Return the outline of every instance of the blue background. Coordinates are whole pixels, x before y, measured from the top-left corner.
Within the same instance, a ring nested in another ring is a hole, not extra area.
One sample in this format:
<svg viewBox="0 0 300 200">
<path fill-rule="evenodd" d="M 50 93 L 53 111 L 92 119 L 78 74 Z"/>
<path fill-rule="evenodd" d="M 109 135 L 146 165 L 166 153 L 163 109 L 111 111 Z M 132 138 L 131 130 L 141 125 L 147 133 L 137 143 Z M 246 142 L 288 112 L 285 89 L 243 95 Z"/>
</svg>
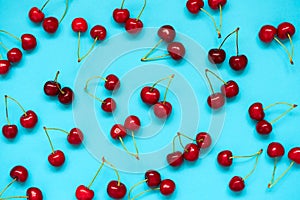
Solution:
<svg viewBox="0 0 300 200">
<path fill-rule="evenodd" d="M 297 125 L 300 117 L 298 108 L 274 125 L 274 129 L 269 138 L 261 138 L 254 130 L 255 124 L 247 117 L 247 111 L 250 104 L 259 100 L 265 105 L 280 101 L 284 101 L 299 104 L 300 95 L 299 90 L 299 35 L 297 31 L 293 38 L 296 51 L 294 60 L 295 65 L 291 66 L 284 51 L 275 42 L 267 46 L 259 41 L 257 35 L 261 26 L 267 24 L 277 25 L 284 21 L 292 22 L 297 29 L 300 25 L 299 17 L 300 9 L 300 2 L 295 0 L 287 2 L 283 0 L 273 1 L 245 1 L 232 0 L 227 3 L 224 9 L 223 35 L 240 26 L 240 53 L 246 54 L 249 59 L 247 69 L 241 74 L 234 73 L 228 66 L 228 60 L 218 69 L 225 80 L 235 79 L 241 87 L 239 97 L 226 106 L 226 119 L 221 137 L 209 155 L 193 164 L 186 163 L 177 171 L 168 167 L 160 170 L 163 178 L 172 178 L 177 184 L 176 192 L 168 199 L 283 199 L 297 199 L 297 193 L 299 176 L 299 166 L 295 166 L 281 182 L 270 191 L 266 187 L 271 175 L 273 162 L 263 153 L 256 171 L 246 182 L 246 190 L 238 194 L 232 193 L 228 188 L 229 179 L 235 175 L 245 176 L 251 169 L 255 160 L 237 161 L 228 171 L 217 166 L 216 157 L 221 150 L 228 149 L 239 155 L 253 153 L 262 148 L 266 149 L 269 142 L 279 141 L 286 147 L 286 151 L 295 146 L 299 146 L 300 137 Z M 6 77 L 0 77 L 0 96 L 7 94 L 19 100 L 26 109 L 33 109 L 38 113 L 40 120 L 38 125 L 32 132 L 21 129 L 16 139 L 8 142 L 2 135 L 0 141 L 1 150 L 0 189 L 10 182 L 9 172 L 12 167 L 18 164 L 26 166 L 30 172 L 29 180 L 24 184 L 14 184 L 3 196 L 24 195 L 27 187 L 34 186 L 41 188 L 46 199 L 75 199 L 74 195 L 76 187 L 81 184 L 88 184 L 100 164 L 83 147 L 73 148 L 63 139 L 64 135 L 52 135 L 54 146 L 65 151 L 67 158 L 65 165 L 58 170 L 48 165 L 47 159 L 50 149 L 42 128 L 43 125 L 58 127 L 68 130 L 75 126 L 72 113 L 72 107 L 65 107 L 45 96 L 42 89 L 44 82 L 51 79 L 57 70 L 61 71 L 60 81 L 64 85 L 72 87 L 79 68 L 76 57 L 77 39 L 70 26 L 72 20 L 76 17 L 84 17 L 90 25 L 101 24 L 108 29 L 108 38 L 125 30 L 113 22 L 111 14 L 114 8 L 120 7 L 120 1 L 71 1 L 69 10 L 57 33 L 49 36 L 40 26 L 32 25 L 27 16 L 29 9 L 34 6 L 40 7 L 44 2 L 30 1 L 1 1 L 0 28 L 19 36 L 24 33 L 33 33 L 38 39 L 38 46 L 33 52 L 25 53 L 21 63 L 14 67 Z M 177 2 L 169 0 L 164 1 L 150 0 L 141 18 L 145 27 L 159 27 L 165 24 L 171 24 L 179 32 L 191 37 L 207 50 L 218 46 L 220 41 L 216 37 L 215 31 L 209 18 L 202 13 L 194 17 L 186 11 L 185 1 Z M 107 182 L 115 177 L 107 166 L 95 182 L 92 188 L 96 194 L 95 199 L 109 199 L 105 191 Z M 59 19 L 64 9 L 64 0 L 49 2 L 45 10 L 46 16 L 53 15 Z M 129 187 L 143 178 L 143 174 L 134 174 L 121 172 L 122 181 Z M 125 5 L 135 17 L 142 6 L 142 1 L 127 1 Z M 10 103 L 10 121 L 17 123 L 20 111 L 15 105 Z M 230 40 L 224 45 L 229 55 L 235 55 L 234 40 Z M 2 34 L 0 40 L 10 48 L 19 44 Z M 278 174 L 285 170 L 290 162 L 285 156 L 278 165 Z M 279 107 L 268 113 L 267 119 L 273 119 L 286 108 Z M 154 192 L 140 198 L 142 199 L 165 199 L 159 193 Z M 0 102 L 1 124 L 5 124 L 4 100 Z M 86 33 L 82 48 L 88 48 L 93 42 Z M 210 114 L 204 100 L 200 110 L 204 116 Z M 204 80 L 190 80 L 193 87 L 197 87 L 197 83 L 205 84 Z M 199 131 L 208 128 L 205 118 L 199 127 Z M 218 18 L 218 12 L 213 12 L 206 4 L 204 8 Z M 185 75 L 183 66 L 176 66 L 176 70 Z M 206 99 L 208 93 L 204 92 L 202 98 Z M 0 52 L 5 56 L 5 51 L 1 48 Z M 129 60 L 140 58 L 133 56 Z M 171 136 L 164 138 L 167 142 Z"/>
</svg>

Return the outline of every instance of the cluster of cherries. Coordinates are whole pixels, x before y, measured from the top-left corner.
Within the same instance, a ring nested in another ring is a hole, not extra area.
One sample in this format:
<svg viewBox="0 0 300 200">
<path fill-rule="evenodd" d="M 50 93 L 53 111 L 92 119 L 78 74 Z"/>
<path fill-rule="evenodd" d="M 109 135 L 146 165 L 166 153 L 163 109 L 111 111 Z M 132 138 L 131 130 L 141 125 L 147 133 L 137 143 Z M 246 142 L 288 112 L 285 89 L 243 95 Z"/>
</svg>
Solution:
<svg viewBox="0 0 300 200">
<path fill-rule="evenodd" d="M 2 196 L 8 188 L 16 182 L 23 183 L 28 179 L 28 171 L 24 166 L 18 165 L 14 167 L 13 167 L 10 172 L 10 176 L 12 179 L 12 181 L 1 191 L 0 192 L 0 200 L 5 200 L 9 199 L 22 198 L 29 200 L 43 200 L 43 196 L 42 192 L 39 188 L 35 187 L 31 187 L 26 190 L 26 195 L 20 196 L 16 196 L 2 197 Z"/>
<path fill-rule="evenodd" d="M 54 79 L 55 80 L 50 80 L 45 83 L 43 88 L 44 92 L 47 96 L 53 97 L 57 96 L 60 103 L 67 105 L 72 103 L 74 99 L 74 94 L 73 90 L 69 87 L 65 87 L 61 88 L 61 84 L 57 81 L 59 73 L 61 72 L 57 71 L 56 75 Z"/>
<path fill-rule="evenodd" d="M 168 154 L 166 158 L 169 165 L 173 167 L 178 167 L 182 165 L 184 160 L 186 160 L 192 162 L 193 162 L 199 159 L 201 149 L 206 149 L 210 147 L 212 142 L 211 136 L 207 133 L 205 132 L 201 132 L 196 135 L 195 139 L 192 138 L 188 136 L 178 132 L 176 136 L 173 139 L 173 152 L 169 154 Z M 183 152 L 175 150 L 175 141 L 177 137 L 181 146 L 184 149 Z M 184 146 L 181 137 L 184 137 L 189 140 L 194 141 Z"/>
<path fill-rule="evenodd" d="M 42 23 L 43 29 L 48 33 L 52 34 L 56 32 L 58 28 L 60 23 L 62 22 L 64 18 L 67 13 L 68 7 L 68 0 L 66 0 L 66 4 L 64 12 L 62 16 L 59 21 L 56 17 L 51 16 L 45 18 L 45 15 L 43 11 L 46 6 L 50 1 L 51 0 L 47 0 L 41 8 L 40 10 L 38 7 L 32 7 L 29 11 L 28 16 L 30 20 L 34 23 L 38 24 Z"/>
</svg>

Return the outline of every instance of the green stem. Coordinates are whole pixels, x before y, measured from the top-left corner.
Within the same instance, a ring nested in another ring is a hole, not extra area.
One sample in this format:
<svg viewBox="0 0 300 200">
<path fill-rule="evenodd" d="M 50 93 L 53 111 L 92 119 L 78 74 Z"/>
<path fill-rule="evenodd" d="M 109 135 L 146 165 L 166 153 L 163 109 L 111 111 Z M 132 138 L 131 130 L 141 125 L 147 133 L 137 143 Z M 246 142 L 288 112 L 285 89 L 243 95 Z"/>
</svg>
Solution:
<svg viewBox="0 0 300 200">
<path fill-rule="evenodd" d="M 263 149 L 261 149 L 256 153 L 251 155 L 243 156 L 232 156 L 228 159 L 239 158 L 249 158 L 259 155 L 263 152 Z"/>
<path fill-rule="evenodd" d="M 175 151 L 175 141 L 177 137 L 178 139 L 179 135 L 178 133 L 176 136 L 175 135 L 172 142 L 172 146 L 173 154 Z"/>
<path fill-rule="evenodd" d="M 119 136 L 119 141 L 120 141 L 122 146 L 126 153 L 130 155 L 136 157 L 134 158 L 139 159 L 138 155 L 133 153 L 129 151 L 124 143 L 122 138 L 120 137 Z"/>
<path fill-rule="evenodd" d="M 221 4 L 219 5 L 220 19 L 218 33 L 218 38 L 221 38 L 221 34 L 222 26 L 223 17 L 221 16 L 223 16 L 222 11 L 222 5 Z"/>
<path fill-rule="evenodd" d="M 121 9 L 123 9 L 125 1 L 126 0 L 122 0 Z"/>
<path fill-rule="evenodd" d="M 255 170 L 257 166 L 259 157 L 260 157 L 261 153 L 259 154 L 257 154 L 255 163 L 253 168 L 248 175 L 246 175 L 243 179 L 244 181 L 250 177 L 253 173 Z M 262 150 L 261 151 L 262 153 Z"/>
<path fill-rule="evenodd" d="M 139 197 L 149 192 L 157 190 L 160 190 L 160 188 L 155 188 L 153 189 L 149 189 L 142 192 L 141 192 L 132 198 L 131 200 L 134 200 Z"/>
<path fill-rule="evenodd" d="M 137 18 L 136 19 L 137 22 L 140 18 L 146 6 L 146 2 L 147 4 L 146 0 L 144 0 L 144 4 L 141 11 L 140 12 Z"/>
<path fill-rule="evenodd" d="M 163 39 L 160 39 L 155 46 L 150 49 L 150 51 L 148 51 L 148 52 L 142 59 L 141 57 L 141 61 L 147 61 L 148 58 L 151 53 L 153 53 L 154 50 L 162 43 Z"/>
<path fill-rule="evenodd" d="M 209 12 L 202 8 L 199 9 L 206 14 L 212 21 L 217 32 L 219 39 L 221 36 L 220 31 L 218 26 L 217 25 L 216 20 L 214 18 Z"/>
<path fill-rule="evenodd" d="M 135 138 L 134 132 L 132 130 L 132 138 L 134 145 L 134 147 L 136 151 L 136 157 L 139 161 L 139 153 Z"/>
<path fill-rule="evenodd" d="M 297 106 L 294 106 L 290 108 L 280 115 L 270 122 L 270 124 L 274 124 L 276 122 L 288 113 L 296 107 Z"/>
<path fill-rule="evenodd" d="M 179 132 L 177 134 L 186 138 L 190 140 L 195 141 L 194 139 L 186 135 Z"/>
<path fill-rule="evenodd" d="M 229 37 L 235 33 L 237 33 L 239 31 L 239 27 L 237 28 L 226 36 L 222 42 L 218 49 L 221 49 L 225 42 Z"/>
<path fill-rule="evenodd" d="M 263 108 L 263 110 L 266 110 L 277 105 L 286 105 L 292 107 L 296 107 L 297 105 L 285 102 L 277 102 L 272 104 L 271 104 Z"/>
<path fill-rule="evenodd" d="M 68 3 L 69 5 L 68 0 L 66 0 L 65 5 L 66 5 L 65 8 L 64 12 L 60 20 L 59 21 L 60 24 L 66 15 L 68 10 Z"/>
<path fill-rule="evenodd" d="M 11 197 L 0 198 L 0 200 L 14 199 L 19 198 L 28 198 L 28 196 L 9 196 Z"/>
<path fill-rule="evenodd" d="M 161 82 L 168 79 L 171 79 L 173 75 L 170 75 L 170 76 L 160 79 L 153 84 L 150 90 L 150 91 L 154 90 L 152 89 L 155 88 L 156 85 Z"/>
<path fill-rule="evenodd" d="M 43 127 L 44 130 L 48 139 L 52 152 L 53 154 L 54 152 L 55 151 L 51 140 L 49 135 L 47 131 L 47 128 L 45 127 Z"/>
<path fill-rule="evenodd" d="M 0 30 L 0 32 L 4 33 L 13 38 L 20 42 L 22 42 L 21 39 L 14 35 L 4 30 Z"/>
<path fill-rule="evenodd" d="M 1 42 L 0 41 L 0 46 L 7 51 L 9 51 L 9 49 Z"/>
<path fill-rule="evenodd" d="M 116 185 L 120 186 L 120 176 L 115 166 L 106 160 L 105 159 L 104 157 L 102 158 L 103 162 L 104 162 L 111 166 L 115 172 L 117 177 L 118 184 Z"/>
<path fill-rule="evenodd" d="M 278 181 L 282 179 L 291 168 L 295 163 L 294 161 L 292 162 L 291 163 L 287 169 L 276 179 L 273 183 L 268 185 L 268 188 L 271 188 L 278 183 Z"/>
<path fill-rule="evenodd" d="M 166 58 L 170 56 L 170 54 L 163 54 L 163 55 L 150 58 L 142 59 L 140 60 L 144 62 L 147 61 L 154 61 Z"/>
<path fill-rule="evenodd" d="M 133 185 L 130 189 L 128 195 L 128 200 L 132 199 L 131 198 L 130 195 L 131 197 L 131 192 L 132 192 L 134 188 L 148 181 L 147 180 L 146 178 L 145 180 L 143 180 Z"/>
<path fill-rule="evenodd" d="M 292 56 L 286 46 L 276 37 L 274 37 L 274 39 L 284 50 L 287 54 L 290 62 L 292 65 L 294 64 Z"/>
<path fill-rule="evenodd" d="M 291 37 L 290 34 L 287 34 L 288 38 L 290 42 L 291 50 L 291 57 L 295 56 L 294 55 L 294 45 Z"/>
<path fill-rule="evenodd" d="M 215 73 L 208 69 L 206 69 L 205 72 L 206 74 L 210 73 L 223 83 L 225 86 L 226 82 L 222 79 Z"/>
<path fill-rule="evenodd" d="M 101 103 L 105 102 L 101 99 L 97 97 L 88 91 L 88 85 L 90 81 L 94 79 L 99 78 L 103 79 L 103 77 L 99 76 L 96 76 L 89 78 L 86 82 L 84 89 L 85 92 L 90 96 Z"/>
<path fill-rule="evenodd" d="M 19 102 L 15 99 L 7 95 L 5 95 L 5 98 L 9 98 L 10 99 L 18 105 L 24 114 L 26 116 L 27 116 L 26 111 Z"/>
<path fill-rule="evenodd" d="M 104 165 L 104 161 L 102 161 L 102 164 L 101 164 L 93 178 L 89 184 L 87 188 L 89 188 L 90 190 L 90 188 L 94 182 L 96 178 L 100 172 Z"/>
<path fill-rule="evenodd" d="M 78 32 L 78 41 L 77 54 L 78 62 L 80 62 L 81 61 L 80 56 L 80 34 L 82 33 Z"/>
<path fill-rule="evenodd" d="M 274 158 L 274 165 L 273 169 L 272 176 L 271 180 L 269 184 L 270 186 L 274 181 L 275 176 L 277 165 L 277 158 L 278 157 Z"/>
<path fill-rule="evenodd" d="M 239 53 L 239 49 L 238 40 L 239 35 L 238 32 L 240 31 L 236 31 L 236 52 L 238 57 Z M 221 7 L 220 6 L 220 8 L 221 8 Z"/>
<path fill-rule="evenodd" d="M 12 180 L 0 193 L 0 198 L 6 190 L 15 182 L 16 182 L 17 179 L 16 178 Z"/>
<path fill-rule="evenodd" d="M 94 48 L 97 42 L 98 38 L 97 36 L 94 40 L 94 41 L 92 45 L 85 55 L 80 58 L 78 58 L 78 62 L 79 62 L 86 58 L 91 52 Z M 78 55 L 79 57 L 79 54 Z"/>
<path fill-rule="evenodd" d="M 63 132 L 64 133 L 68 135 L 69 135 L 69 132 L 66 131 L 62 129 L 58 128 L 53 128 L 43 127 L 47 130 L 50 130 Z"/>
<path fill-rule="evenodd" d="M 5 99 L 5 107 L 6 115 L 6 119 L 9 126 L 10 124 L 10 123 L 8 111 L 8 103 L 7 98 L 3 98 Z M 0 194 L 0 196 L 1 196 L 1 195 Z"/>
<path fill-rule="evenodd" d="M 165 92 L 163 100 L 163 105 L 166 101 L 167 93 L 168 93 L 170 85 L 175 75 L 174 74 L 172 75 L 171 76 L 166 89 Z"/>
<path fill-rule="evenodd" d="M 47 0 L 41 8 L 40 10 L 43 11 L 43 10 L 50 1 L 51 0 Z"/>
</svg>

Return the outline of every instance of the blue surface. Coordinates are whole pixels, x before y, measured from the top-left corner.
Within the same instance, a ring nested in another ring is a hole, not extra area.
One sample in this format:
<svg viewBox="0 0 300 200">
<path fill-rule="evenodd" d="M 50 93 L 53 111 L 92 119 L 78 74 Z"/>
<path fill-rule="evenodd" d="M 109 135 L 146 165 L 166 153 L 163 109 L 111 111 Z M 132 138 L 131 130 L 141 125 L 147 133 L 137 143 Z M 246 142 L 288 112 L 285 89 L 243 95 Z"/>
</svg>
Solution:
<svg viewBox="0 0 300 200">
<path fill-rule="evenodd" d="M 262 2 L 257 0 L 246 2 L 234 0 L 228 2 L 224 9 L 224 21 L 222 33 L 225 35 L 240 26 L 240 52 L 247 55 L 249 62 L 246 70 L 242 74 L 233 73 L 228 64 L 228 59 L 217 69 L 224 80 L 234 79 L 240 86 L 240 94 L 235 100 L 228 102 L 224 110 L 226 117 L 221 135 L 213 149 L 195 163 L 186 163 L 177 170 L 166 167 L 159 170 L 163 178 L 172 178 L 177 184 L 176 192 L 167 199 L 298 199 L 297 194 L 299 176 L 299 166 L 294 166 L 284 179 L 270 191 L 266 188 L 272 172 L 273 162 L 264 153 L 261 157 L 256 171 L 246 182 L 246 189 L 240 194 L 232 193 L 228 188 L 229 179 L 235 175 L 245 176 L 251 169 L 255 160 L 237 161 L 228 171 L 219 167 L 216 161 L 217 153 L 225 149 L 230 149 L 235 154 L 241 155 L 254 153 L 262 147 L 265 151 L 268 144 L 273 141 L 279 141 L 285 146 L 286 151 L 295 146 L 299 146 L 300 137 L 297 125 L 300 117 L 298 108 L 274 125 L 274 129 L 269 138 L 261 138 L 254 130 L 255 125 L 247 116 L 248 107 L 252 102 L 260 101 L 265 105 L 280 101 L 285 101 L 300 104 L 299 81 L 299 35 L 297 31 L 293 38 L 296 52 L 294 59 L 295 65 L 291 66 L 284 51 L 275 42 L 267 46 L 259 41 L 257 35 L 261 26 L 267 24 L 277 25 L 284 21 L 292 22 L 297 29 L 300 25 L 299 17 L 300 9 L 300 1 L 295 0 L 287 2 L 283 0 L 274 1 L 268 0 Z M 96 24 L 104 25 L 108 31 L 107 41 L 97 45 L 100 48 L 110 44 L 110 39 L 124 32 L 124 28 L 114 23 L 111 16 L 113 9 L 120 6 L 120 1 L 71 1 L 69 11 L 55 35 L 47 35 L 42 28 L 31 23 L 26 15 L 32 6 L 40 7 L 43 2 L 31 1 L 0 1 L 1 8 L 0 19 L 0 28 L 20 36 L 26 32 L 32 33 L 38 38 L 38 46 L 33 52 L 25 53 L 21 63 L 14 67 L 6 77 L 0 77 L 0 96 L 7 94 L 19 100 L 25 108 L 35 110 L 39 117 L 39 123 L 33 131 L 27 131 L 21 128 L 16 139 L 10 142 L 1 135 L 0 140 L 1 152 L 0 189 L 10 182 L 9 171 L 13 166 L 20 164 L 29 168 L 30 176 L 25 184 L 16 183 L 2 196 L 24 195 L 27 187 L 36 186 L 41 188 L 46 200 L 61 199 L 75 199 L 74 193 L 77 186 L 81 184 L 88 184 L 99 165 L 99 161 L 82 146 L 78 148 L 70 147 L 63 134 L 51 134 L 55 148 L 63 150 L 67 156 L 66 164 L 61 169 L 55 169 L 48 164 L 47 157 L 51 150 L 42 128 L 44 125 L 68 130 L 76 126 L 72 108 L 61 105 L 56 101 L 45 96 L 42 89 L 45 81 L 52 79 L 57 69 L 61 71 L 59 80 L 62 85 L 75 87 L 77 74 L 87 63 L 78 64 L 76 58 L 77 36 L 71 29 L 71 21 L 76 17 L 85 17 L 90 27 Z M 170 24 L 180 33 L 177 39 L 191 38 L 207 52 L 210 48 L 217 47 L 220 43 L 210 20 L 203 13 L 193 16 L 187 12 L 184 0 L 180 4 L 170 0 L 164 1 L 155 0 L 149 1 L 142 18 L 145 27 L 153 27 L 157 30 L 161 25 Z M 197 93 L 200 121 L 197 131 L 207 131 L 212 115 L 205 102 L 209 92 L 204 78 L 195 69 L 202 70 L 204 66 L 192 66 L 187 60 L 176 65 L 168 59 L 154 63 L 164 65 L 185 78 Z M 173 92 L 168 98 L 173 102 L 174 112 L 161 131 L 156 137 L 145 139 L 137 138 L 142 153 L 150 152 L 161 148 L 170 143 L 177 130 L 177 126 L 181 119 L 180 108 L 184 102 L 180 101 L 182 97 Z M 114 73 L 121 77 L 126 77 L 127 72 L 148 64 L 140 63 L 139 59 L 147 50 L 143 50 L 122 55 L 104 70 L 99 62 L 99 72 Z M 116 177 L 109 167 L 105 167 L 92 187 L 95 192 L 95 199 L 109 199 L 106 193 L 106 183 Z M 136 106 L 127 102 L 124 107 L 124 111 L 139 115 L 143 124 L 148 124 L 152 118 L 148 116 L 147 108 L 139 102 Z M 52 15 L 59 18 L 64 8 L 64 0 L 49 2 L 45 10 L 47 16 Z M 143 178 L 143 173 L 120 172 L 121 178 L 128 188 Z M 102 130 L 109 130 L 113 119 L 106 116 L 107 121 L 101 121 L 104 116 L 95 102 L 96 115 Z M 142 6 L 142 1 L 126 1 L 125 5 L 135 17 Z M 9 102 L 10 121 L 17 123 L 20 113 L 19 107 Z M 228 55 L 235 55 L 234 39 L 230 39 L 224 46 Z M 290 162 L 285 155 L 278 165 L 278 174 L 284 171 Z M 87 32 L 82 39 L 82 51 L 87 50 L 92 43 Z M 15 47 L 17 43 L 4 35 L 0 35 L 0 41 L 5 43 L 7 47 Z M 286 108 L 278 107 L 267 114 L 267 119 L 272 119 Z M 139 199 L 166 199 L 157 192 L 153 192 Z M 1 124 L 5 124 L 5 114 L 4 101 L 0 101 Z M 131 91 L 119 91 L 133 93 L 131 102 L 138 98 L 139 87 Z M 187 47 L 187 59 L 192 58 L 195 52 Z M 142 39 L 146 32 L 137 37 L 126 37 L 132 41 Z M 99 86 L 96 95 L 108 94 L 100 91 Z M 204 9 L 212 11 L 206 4 Z M 5 51 L 1 48 L 0 52 L 5 56 Z M 214 16 L 218 17 L 218 12 L 213 12 Z M 128 139 L 126 143 L 130 147 L 131 143 Z M 149 74 L 138 74 L 145 77 Z M 153 38 L 153 45 L 157 38 Z M 155 82 L 155 78 L 150 82 Z"/>
</svg>

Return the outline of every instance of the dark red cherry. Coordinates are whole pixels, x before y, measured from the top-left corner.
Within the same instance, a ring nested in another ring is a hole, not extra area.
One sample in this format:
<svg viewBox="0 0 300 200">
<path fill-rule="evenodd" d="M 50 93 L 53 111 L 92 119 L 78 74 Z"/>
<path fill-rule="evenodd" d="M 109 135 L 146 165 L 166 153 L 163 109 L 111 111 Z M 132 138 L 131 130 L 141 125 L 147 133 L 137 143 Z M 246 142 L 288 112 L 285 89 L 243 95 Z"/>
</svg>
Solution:
<svg viewBox="0 0 300 200">
<path fill-rule="evenodd" d="M 200 10 L 200 9 L 204 7 L 204 3 L 203 0 L 188 0 L 186 4 L 186 6 L 189 12 L 193 14 L 197 14 Z"/>
<path fill-rule="evenodd" d="M 43 25 L 44 30 L 48 33 L 52 34 L 56 32 L 58 28 L 59 24 L 59 20 L 58 22 L 57 18 L 53 17 L 49 17 L 45 18 L 42 25 Z"/>
<path fill-rule="evenodd" d="M 120 82 L 118 77 L 117 76 L 113 74 L 109 74 L 105 79 L 106 79 L 104 87 L 108 90 L 112 91 L 114 90 L 118 90 L 120 86 Z"/>
<path fill-rule="evenodd" d="M 161 27 L 160 27 L 158 31 L 158 33 L 157 33 L 160 38 L 168 43 L 173 41 L 176 35 L 176 33 L 173 27 L 169 25 L 165 25 Z"/>
<path fill-rule="evenodd" d="M 223 7 L 227 2 L 227 0 L 208 0 L 208 3 L 209 7 L 215 10 L 218 10 L 221 5 Z"/>
<path fill-rule="evenodd" d="M 269 144 L 267 149 L 267 153 L 271 158 L 282 157 L 284 155 L 285 151 L 283 145 L 277 142 L 273 142 Z"/>
<path fill-rule="evenodd" d="M 66 104 L 71 104 L 74 99 L 74 94 L 72 89 L 68 87 L 63 87 L 65 88 L 62 88 L 58 95 L 58 99 L 60 103 L 61 102 L 63 104 L 68 105 Z"/>
<path fill-rule="evenodd" d="M 277 29 L 274 26 L 270 25 L 265 25 L 262 27 L 261 28 L 259 32 L 259 37 L 262 42 L 268 43 L 272 42 L 277 33 Z"/>
<path fill-rule="evenodd" d="M 126 128 L 122 125 L 120 124 L 116 124 L 111 128 L 110 133 L 111 137 L 114 139 L 118 140 L 119 138 L 123 138 L 127 135 Z"/>
<path fill-rule="evenodd" d="M 172 110 L 172 106 L 169 102 L 165 101 L 167 102 L 159 102 L 155 104 L 153 108 L 154 112 L 155 115 L 159 118 L 164 119 L 166 118 L 171 114 Z"/>
<path fill-rule="evenodd" d="M 97 40 L 104 40 L 106 38 L 107 32 L 105 27 L 100 25 L 96 25 L 90 30 L 90 34 L 93 39 L 96 39 L 97 37 Z"/>
<path fill-rule="evenodd" d="M 124 125 L 124 127 L 127 129 L 132 131 L 136 131 L 140 128 L 141 124 L 140 120 L 137 116 L 133 115 L 128 116 L 125 120 Z"/>
<path fill-rule="evenodd" d="M 247 65 L 248 61 L 247 57 L 244 55 L 240 55 L 236 56 L 231 56 L 229 60 L 229 64 L 232 69 L 236 71 L 239 71 L 244 70 Z"/>
<path fill-rule="evenodd" d="M 27 51 L 34 50 L 32 49 L 36 48 L 37 44 L 37 40 L 36 40 L 35 36 L 34 36 L 31 34 L 23 34 L 21 37 L 21 44 L 23 49 Z"/>
<path fill-rule="evenodd" d="M 141 91 L 140 95 L 143 102 L 150 105 L 153 105 L 157 103 L 160 97 L 160 93 L 158 89 L 151 87 L 148 86 L 144 87 Z"/>
<path fill-rule="evenodd" d="M 147 180 L 146 182 L 149 187 L 158 187 L 160 185 L 161 181 L 161 177 L 160 173 L 154 170 L 148 170 L 145 174 L 145 179 Z"/>
<path fill-rule="evenodd" d="M 207 133 L 205 132 L 201 132 L 197 134 L 196 137 L 196 142 L 198 146 L 198 148 L 205 149 L 210 147 L 212 142 L 211 136 Z"/>
<path fill-rule="evenodd" d="M 10 62 L 7 60 L 0 60 L 0 75 L 4 75 L 7 74 L 10 68 Z"/>
<path fill-rule="evenodd" d="M 260 120 L 262 121 L 258 121 L 256 125 L 256 129 L 259 134 L 266 135 L 271 133 L 272 129 L 272 124 L 265 120 Z"/>
<path fill-rule="evenodd" d="M 65 161 L 65 156 L 63 152 L 59 150 L 57 150 L 53 152 L 48 156 L 48 160 L 51 165 L 55 167 L 59 167 L 63 165 Z"/>
<path fill-rule="evenodd" d="M 291 38 L 294 35 L 296 30 L 295 29 L 294 25 L 288 22 L 284 22 L 280 24 L 279 24 L 277 28 L 277 34 L 278 38 L 283 39 L 281 40 L 288 39 L 288 34 Z"/>
<path fill-rule="evenodd" d="M 173 167 L 177 167 L 181 165 L 182 164 L 184 160 L 183 155 L 180 151 L 176 151 L 176 152 L 171 153 L 167 155 L 167 161 L 169 165 Z"/>
<path fill-rule="evenodd" d="M 42 192 L 39 188 L 33 187 L 29 187 L 31 188 L 28 188 L 26 192 L 27 200 L 43 200 L 43 196 Z"/>
<path fill-rule="evenodd" d="M 257 102 L 255 103 L 254 103 L 249 107 L 248 111 L 250 118 L 252 118 L 254 120 L 260 121 L 264 119 L 265 115 L 264 111 L 263 106 L 261 103 Z"/>
<path fill-rule="evenodd" d="M 143 24 L 141 20 L 137 20 L 134 18 L 130 18 L 126 21 L 125 25 L 125 29 L 128 33 L 132 34 L 136 34 L 140 32 L 142 30 L 143 26 Z"/>
<path fill-rule="evenodd" d="M 11 139 L 15 138 L 18 132 L 18 129 L 16 125 L 4 125 L 2 128 L 2 132 L 5 138 L 6 137 L 7 139 Z"/>
<path fill-rule="evenodd" d="M 78 128 L 72 128 L 67 137 L 67 141 L 71 144 L 73 145 L 77 145 L 81 144 L 84 138 L 82 131 Z"/>
<path fill-rule="evenodd" d="M 126 194 L 127 190 L 125 185 L 123 183 L 116 181 L 110 181 L 108 185 L 107 186 L 107 192 L 110 197 L 115 199 L 119 199 L 123 198 Z"/>
<path fill-rule="evenodd" d="M 16 63 L 20 61 L 21 61 L 23 53 L 22 55 L 22 53 L 20 49 L 18 48 L 13 48 L 7 52 L 7 57 L 8 61 L 10 61 L 12 63 Z"/>
<path fill-rule="evenodd" d="M 184 151 L 183 156 L 185 160 L 190 161 L 192 162 L 197 160 L 199 158 L 200 152 L 200 151 L 197 145 L 193 143 L 190 143 L 186 145 Z"/>
<path fill-rule="evenodd" d="M 166 180 L 162 180 L 160 186 L 160 190 L 161 194 L 166 195 L 164 196 L 170 195 L 175 191 L 176 187 L 175 182 L 170 179 L 164 179 Z"/>
<path fill-rule="evenodd" d="M 223 63 L 226 58 L 226 52 L 222 49 L 216 49 L 218 48 L 209 50 L 208 54 L 208 58 L 211 63 L 215 64 L 219 64 Z"/>
<path fill-rule="evenodd" d="M 35 23 L 39 23 L 43 21 L 45 15 L 44 14 L 40 9 L 36 7 L 32 7 L 29 12 L 28 15 L 30 20 Z"/>
<path fill-rule="evenodd" d="M 94 197 L 94 191 L 90 189 L 83 185 L 79 185 L 81 186 L 78 186 L 76 190 L 75 195 L 77 199 L 78 200 L 92 200 Z"/>
<path fill-rule="evenodd" d="M 38 120 L 38 117 L 34 111 L 30 110 L 27 111 L 27 112 L 23 114 L 20 118 L 20 124 L 25 128 L 35 128 L 33 127 L 37 124 Z"/>
<path fill-rule="evenodd" d="M 18 166 L 13 167 L 10 172 L 10 175 L 12 179 L 16 179 L 16 181 L 21 182 L 25 182 L 27 180 L 28 176 L 28 170 L 23 166 L 18 165 Z"/>
<path fill-rule="evenodd" d="M 59 94 L 60 90 L 59 90 L 61 87 L 60 83 L 59 83 L 56 81 L 47 81 L 44 85 L 44 93 L 49 96 L 57 96 Z"/>
<path fill-rule="evenodd" d="M 80 17 L 78 18 L 73 19 L 71 26 L 73 31 L 75 32 L 79 32 L 83 33 L 87 31 L 88 27 L 86 20 L 83 18 Z"/>
<path fill-rule="evenodd" d="M 242 191 L 245 187 L 244 179 L 243 178 L 238 176 L 234 176 L 230 181 L 229 183 L 229 187 L 232 191 L 237 192 L 238 192 Z"/>
<path fill-rule="evenodd" d="M 110 98 L 106 98 L 105 101 L 104 99 L 101 105 L 102 110 L 106 112 L 111 113 L 116 109 L 116 101 L 115 103 L 114 99 Z"/>
<path fill-rule="evenodd" d="M 130 15 L 129 11 L 127 10 L 129 9 L 120 9 L 118 8 L 114 10 L 113 13 L 113 20 L 114 18 L 115 22 L 120 23 L 124 23 L 129 19 Z"/>
<path fill-rule="evenodd" d="M 300 147 L 294 147 L 296 148 L 292 148 L 288 153 L 288 158 L 298 164 L 300 164 Z"/>
<path fill-rule="evenodd" d="M 217 159 L 218 163 L 222 166 L 229 167 L 227 166 L 231 166 L 233 161 L 232 156 L 232 152 L 228 150 L 223 150 L 225 151 L 222 151 L 218 154 Z"/>
<path fill-rule="evenodd" d="M 222 107 L 225 103 L 225 99 L 223 94 L 221 93 L 215 93 L 211 95 L 207 98 L 207 102 L 209 106 L 213 109 L 218 109 Z"/>
<path fill-rule="evenodd" d="M 169 44 L 167 48 L 167 50 L 169 54 L 173 60 L 180 60 L 184 57 L 185 53 L 185 48 L 182 43 L 178 42 L 173 42 L 169 43 Z"/>
<path fill-rule="evenodd" d="M 238 84 L 234 81 L 231 80 L 229 81 L 225 84 L 224 84 L 221 86 L 221 90 L 222 94 L 228 98 L 231 98 L 237 96 L 239 92 L 239 88 Z"/>
</svg>

